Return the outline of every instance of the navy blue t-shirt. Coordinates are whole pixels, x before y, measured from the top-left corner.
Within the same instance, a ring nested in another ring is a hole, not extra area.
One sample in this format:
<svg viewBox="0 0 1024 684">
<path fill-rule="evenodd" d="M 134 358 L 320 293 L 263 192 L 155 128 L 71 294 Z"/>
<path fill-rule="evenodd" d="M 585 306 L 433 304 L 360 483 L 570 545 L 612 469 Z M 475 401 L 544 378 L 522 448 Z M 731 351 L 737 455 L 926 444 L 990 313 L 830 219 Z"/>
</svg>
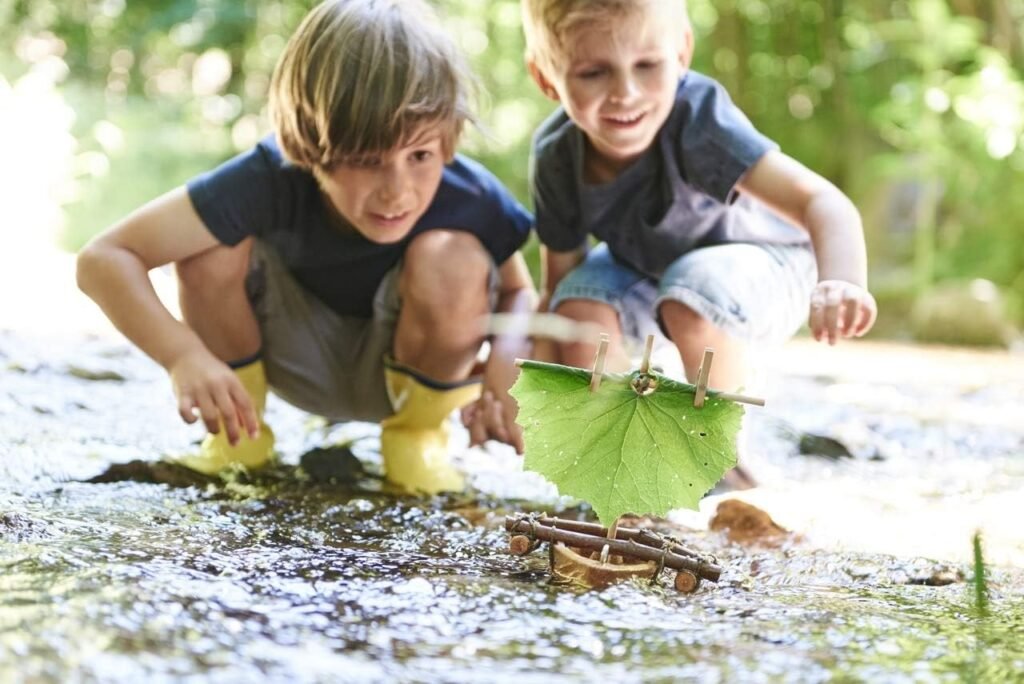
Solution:
<svg viewBox="0 0 1024 684">
<path fill-rule="evenodd" d="M 367 318 L 372 316 L 373 297 L 382 278 L 400 259 L 412 238 L 430 229 L 466 230 L 477 237 L 499 266 L 527 240 L 533 218 L 484 166 L 459 154 L 445 167 L 439 189 L 427 210 L 403 241 L 391 244 L 375 244 L 354 230 L 346 231 L 336 226 L 313 174 L 286 161 L 272 135 L 267 137 L 252 149 L 189 181 L 186 188 L 197 212 L 211 233 L 225 245 L 233 246 L 249 236 L 256 236 L 275 249 L 298 282 L 339 314 Z"/>
</svg>

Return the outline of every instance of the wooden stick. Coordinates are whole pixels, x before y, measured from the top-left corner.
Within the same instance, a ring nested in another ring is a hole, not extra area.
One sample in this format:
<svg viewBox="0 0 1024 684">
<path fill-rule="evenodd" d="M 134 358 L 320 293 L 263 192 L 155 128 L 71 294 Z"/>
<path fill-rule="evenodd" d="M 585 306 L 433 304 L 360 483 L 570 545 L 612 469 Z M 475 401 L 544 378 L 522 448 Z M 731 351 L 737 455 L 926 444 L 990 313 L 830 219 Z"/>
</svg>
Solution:
<svg viewBox="0 0 1024 684">
<path fill-rule="evenodd" d="M 606 355 L 610 339 L 607 334 L 601 332 L 591 378 L 590 392 L 595 392 L 599 388 L 602 378 L 604 372 Z"/>
<path fill-rule="evenodd" d="M 613 537 L 610 528 L 606 528 L 596 523 L 591 523 L 558 518 L 541 517 L 534 519 L 536 524 L 609 539 L 631 540 L 652 548 L 661 549 L 666 541 L 669 541 L 670 549 L 675 553 L 701 560 L 702 555 L 676 542 L 667 540 L 662 536 L 649 530 L 619 527 Z M 514 516 L 508 516 L 514 519 L 530 519 Z"/>
<path fill-rule="evenodd" d="M 764 399 L 760 398 L 737 394 L 724 392 L 718 392 L 714 390 L 710 390 L 714 393 L 715 397 L 737 402 L 763 407 L 767 404 Z"/>
<path fill-rule="evenodd" d="M 508 313 L 495 313 L 480 319 L 479 324 L 484 335 L 505 335 L 518 336 L 522 335 L 555 340 L 562 342 L 589 342 L 601 332 L 601 327 L 596 323 L 576 321 L 554 313 L 532 313 L 528 314 Z"/>
<path fill-rule="evenodd" d="M 713 349 L 709 348 L 705 348 L 702 362 L 698 370 L 698 375 L 696 383 L 696 391 L 693 404 L 695 408 L 702 408 L 704 404 L 711 367 L 713 359 Z"/>
<path fill-rule="evenodd" d="M 568 546 L 600 552 L 604 546 L 608 545 L 610 552 L 623 556 L 661 563 L 666 567 L 676 570 L 685 570 L 710 581 L 717 582 L 721 574 L 721 570 L 719 566 L 689 557 L 685 557 L 666 549 L 661 550 L 640 544 L 632 540 L 626 541 L 612 540 L 531 523 L 527 518 L 507 516 L 505 524 L 506 530 L 515 534 L 530 535 L 537 539 L 551 543 L 562 542 Z"/>
<path fill-rule="evenodd" d="M 650 358 L 653 350 L 654 336 L 649 334 L 646 339 L 644 352 L 639 370 L 640 374 L 648 374 L 650 369 Z"/>
<path fill-rule="evenodd" d="M 766 405 L 766 401 L 762 398 L 755 397 L 732 393 L 720 392 L 711 388 L 705 387 L 705 397 L 707 392 L 711 392 L 713 396 L 728 400 L 762 407 Z M 556 364 L 536 361 L 530 359 L 516 358 L 514 361 L 515 366 L 520 367 L 527 363 L 535 367 L 560 367 Z M 695 395 L 694 406 L 699 408 Z"/>
</svg>

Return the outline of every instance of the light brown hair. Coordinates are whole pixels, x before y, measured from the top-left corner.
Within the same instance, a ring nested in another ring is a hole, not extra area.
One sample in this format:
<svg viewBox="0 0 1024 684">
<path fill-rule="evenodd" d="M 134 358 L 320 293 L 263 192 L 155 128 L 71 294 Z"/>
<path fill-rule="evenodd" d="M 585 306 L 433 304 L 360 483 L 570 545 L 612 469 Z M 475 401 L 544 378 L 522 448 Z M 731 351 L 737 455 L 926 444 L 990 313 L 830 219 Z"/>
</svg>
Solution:
<svg viewBox="0 0 1024 684">
<path fill-rule="evenodd" d="M 346 157 L 383 152 L 403 144 L 424 124 L 439 125 L 445 154 L 451 156 L 465 123 L 474 121 L 470 103 L 475 82 L 459 50 L 444 33 L 434 12 L 423 0 L 326 0 L 308 13 L 290 39 L 275 68 L 270 89 L 271 118 L 283 153 L 294 165 L 313 170 L 324 170 Z"/>
<path fill-rule="evenodd" d="M 526 61 L 534 63 L 543 70 L 549 70 L 571 53 L 571 46 L 566 44 L 567 34 L 583 25 L 592 22 L 601 22 L 628 17 L 642 12 L 653 11 L 660 5 L 670 9 L 673 20 L 678 21 L 681 37 L 689 25 L 685 0 L 521 0 L 522 20 L 526 43 Z"/>
</svg>

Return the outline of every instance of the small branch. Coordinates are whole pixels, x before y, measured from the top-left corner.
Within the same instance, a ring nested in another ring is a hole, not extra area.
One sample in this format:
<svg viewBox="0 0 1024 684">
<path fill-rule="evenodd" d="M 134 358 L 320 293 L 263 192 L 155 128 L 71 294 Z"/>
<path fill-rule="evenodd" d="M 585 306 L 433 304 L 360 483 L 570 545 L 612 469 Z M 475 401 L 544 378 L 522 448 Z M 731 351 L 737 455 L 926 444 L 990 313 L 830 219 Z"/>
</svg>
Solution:
<svg viewBox="0 0 1024 684">
<path fill-rule="evenodd" d="M 641 544 L 634 540 L 622 541 L 574 532 L 540 524 L 525 517 L 506 516 L 505 529 L 514 534 L 523 535 L 551 543 L 561 542 L 568 546 L 600 552 L 606 545 L 611 552 L 623 556 L 664 564 L 664 566 L 679 571 L 687 571 L 710 581 L 717 582 L 721 574 L 721 567 L 701 560 L 680 555 L 668 549 L 659 549 Z"/>
<path fill-rule="evenodd" d="M 698 559 L 706 560 L 701 554 L 686 547 L 674 539 L 667 538 L 649 530 L 618 527 L 614 536 L 611 535 L 611 530 L 599 524 L 556 518 L 541 517 L 535 519 L 536 524 L 609 539 L 631 540 L 660 550 L 667 541 L 674 553 Z M 520 518 L 528 520 L 531 518 Z"/>
</svg>

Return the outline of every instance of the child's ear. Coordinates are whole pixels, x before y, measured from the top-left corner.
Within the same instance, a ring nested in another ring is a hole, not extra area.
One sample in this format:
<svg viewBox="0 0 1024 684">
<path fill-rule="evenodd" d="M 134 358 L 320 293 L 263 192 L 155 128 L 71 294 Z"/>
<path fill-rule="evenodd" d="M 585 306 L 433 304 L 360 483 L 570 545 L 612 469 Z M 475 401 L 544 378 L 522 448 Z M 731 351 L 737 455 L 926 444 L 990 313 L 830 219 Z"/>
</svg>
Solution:
<svg viewBox="0 0 1024 684">
<path fill-rule="evenodd" d="M 558 102 L 560 99 L 557 91 L 541 70 L 534 60 L 527 60 L 527 67 L 532 78 L 544 94 L 551 99 Z"/>
<path fill-rule="evenodd" d="M 694 36 L 692 26 L 687 22 L 684 31 L 678 56 L 682 71 L 685 72 L 689 69 L 692 62 L 694 47 Z"/>
</svg>

